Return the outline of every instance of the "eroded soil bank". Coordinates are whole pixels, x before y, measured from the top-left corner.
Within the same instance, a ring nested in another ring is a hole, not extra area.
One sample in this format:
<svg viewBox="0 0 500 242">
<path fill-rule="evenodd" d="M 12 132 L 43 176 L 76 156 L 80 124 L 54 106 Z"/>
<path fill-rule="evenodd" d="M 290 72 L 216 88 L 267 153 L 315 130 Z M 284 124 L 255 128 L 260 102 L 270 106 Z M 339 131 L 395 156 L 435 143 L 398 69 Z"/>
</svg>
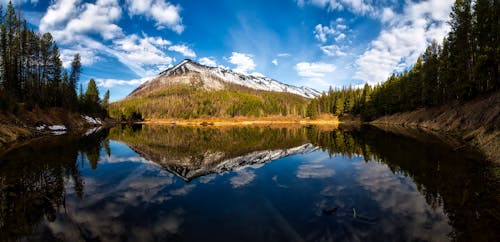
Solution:
<svg viewBox="0 0 500 242">
<path fill-rule="evenodd" d="M 94 119 L 74 112 L 69 112 L 61 108 L 36 109 L 36 108 L 32 110 L 19 110 L 16 114 L 0 112 L 0 149 L 4 149 L 17 143 L 30 140 L 30 139 L 47 135 L 56 135 L 66 133 L 66 132 L 71 133 L 83 132 L 87 129 L 96 126 L 105 125 L 106 122 L 98 122 Z"/>
<path fill-rule="evenodd" d="M 441 134 L 454 136 L 477 148 L 490 160 L 500 165 L 500 90 L 487 96 L 479 98 L 466 102 L 458 102 L 431 108 L 419 109 L 415 111 L 385 116 L 372 122 L 372 124 L 380 128 L 389 129 L 393 126 L 398 126 L 393 128 L 397 133 L 398 127 L 405 127 L 416 128 Z M 461 147 L 458 143 L 457 149 Z"/>
</svg>

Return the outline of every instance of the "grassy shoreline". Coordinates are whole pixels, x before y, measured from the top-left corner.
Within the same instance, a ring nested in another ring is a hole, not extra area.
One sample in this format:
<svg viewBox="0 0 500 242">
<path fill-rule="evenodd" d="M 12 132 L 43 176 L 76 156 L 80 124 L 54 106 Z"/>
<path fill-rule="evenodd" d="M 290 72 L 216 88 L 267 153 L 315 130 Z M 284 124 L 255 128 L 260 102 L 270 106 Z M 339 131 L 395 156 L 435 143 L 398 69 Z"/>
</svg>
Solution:
<svg viewBox="0 0 500 242">
<path fill-rule="evenodd" d="M 293 117 L 271 117 L 253 118 L 239 117 L 237 118 L 214 118 L 192 119 L 175 119 L 171 118 L 159 119 L 147 119 L 138 123 L 146 124 L 169 125 L 192 126 L 235 126 L 258 125 L 332 125 L 336 126 L 342 123 L 337 117 L 324 117 L 316 119 L 312 119 Z"/>
</svg>

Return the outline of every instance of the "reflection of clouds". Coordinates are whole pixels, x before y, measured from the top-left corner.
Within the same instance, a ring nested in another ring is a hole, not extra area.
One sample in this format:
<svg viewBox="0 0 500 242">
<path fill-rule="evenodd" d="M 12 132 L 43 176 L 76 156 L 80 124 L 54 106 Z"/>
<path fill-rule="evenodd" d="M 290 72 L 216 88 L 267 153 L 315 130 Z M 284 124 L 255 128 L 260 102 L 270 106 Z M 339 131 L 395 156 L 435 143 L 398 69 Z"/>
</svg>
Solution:
<svg viewBox="0 0 500 242">
<path fill-rule="evenodd" d="M 180 208 L 166 212 L 158 211 L 162 216 L 143 217 L 148 206 L 162 205 L 174 196 L 185 195 L 194 188 L 194 185 L 186 185 L 182 188 L 173 190 L 169 192 L 166 188 L 175 183 L 173 175 L 163 170 L 157 165 L 149 163 L 144 163 L 136 165 L 125 173 L 119 171 L 118 176 L 90 177 L 85 177 L 85 196 L 83 200 L 76 199 L 73 189 L 68 189 L 65 211 L 61 211 L 54 222 L 46 223 L 47 228 L 59 239 L 65 241 L 83 241 L 88 240 L 113 241 L 120 241 L 124 238 L 131 241 L 144 241 L 167 240 L 179 231 L 183 222 L 184 211 Z M 136 223 L 133 219 L 140 219 L 141 223 Z M 119 233 L 125 237 L 116 237 Z M 72 186 L 72 181 L 67 184 Z M 125 159 L 129 161 L 130 157 Z"/>
<path fill-rule="evenodd" d="M 192 184 L 186 184 L 181 188 L 170 191 L 170 194 L 174 196 L 183 196 L 188 194 L 196 185 Z"/>
<path fill-rule="evenodd" d="M 150 161 L 140 156 L 139 156 L 120 157 L 113 155 L 109 156 L 102 156 L 100 157 L 98 162 L 101 164 L 106 163 L 114 163 L 129 162 L 138 163 L 157 164 L 155 163 Z"/>
<path fill-rule="evenodd" d="M 450 240 L 445 236 L 453 230 L 448 223 L 448 219 L 444 213 L 442 207 L 435 209 L 431 208 L 426 202 L 425 198 L 419 193 L 415 183 L 409 178 L 393 174 L 389 168 L 384 164 L 373 162 L 368 163 L 356 163 L 355 166 L 359 173 L 358 182 L 367 190 L 371 193 L 372 199 L 376 201 L 381 208 L 387 215 L 381 218 L 379 222 L 380 226 L 384 233 L 389 234 L 397 233 L 404 240 L 420 240 L 441 241 Z"/>
<path fill-rule="evenodd" d="M 310 178 L 325 178 L 332 177 L 335 173 L 335 171 L 331 168 L 325 166 L 324 161 L 328 159 L 328 157 L 320 157 L 320 158 L 313 160 L 312 160 L 305 164 L 300 165 L 298 168 L 296 176 L 303 179 Z"/>
<path fill-rule="evenodd" d="M 216 177 L 216 175 L 214 174 L 210 174 L 212 175 L 207 175 L 199 178 L 200 183 L 205 184 L 207 184 L 214 180 Z"/>
<path fill-rule="evenodd" d="M 245 169 L 246 170 L 241 170 L 237 171 L 235 176 L 233 176 L 230 180 L 230 182 L 234 189 L 242 186 L 244 186 L 250 183 L 254 180 L 256 176 L 254 172 L 253 171 L 249 171 Z"/>
</svg>

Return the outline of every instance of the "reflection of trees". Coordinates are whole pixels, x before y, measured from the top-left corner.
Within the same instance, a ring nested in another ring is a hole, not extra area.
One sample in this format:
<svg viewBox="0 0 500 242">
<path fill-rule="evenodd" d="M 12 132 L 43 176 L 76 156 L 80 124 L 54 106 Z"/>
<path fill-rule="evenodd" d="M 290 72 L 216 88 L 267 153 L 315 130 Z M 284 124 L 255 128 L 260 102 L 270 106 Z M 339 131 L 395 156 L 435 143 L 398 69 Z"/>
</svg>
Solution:
<svg viewBox="0 0 500 242">
<path fill-rule="evenodd" d="M 37 225 L 44 218 L 50 221 L 55 221 L 57 210 L 65 208 L 65 184 L 69 182 L 74 184 L 74 190 L 81 199 L 83 195 L 83 180 L 79 170 L 77 161 L 79 152 L 83 152 L 89 157 L 99 153 L 101 141 L 108 135 L 104 132 L 80 139 L 75 137 L 53 137 L 36 141 L 7 153 L 0 159 L 0 241 L 10 241 L 31 235 Z"/>
<path fill-rule="evenodd" d="M 346 130 L 337 130 L 326 132 L 310 129 L 309 136 L 313 144 L 320 146 L 324 150 L 328 150 L 331 155 L 339 153 L 350 157 L 356 155 L 363 156 L 365 160 L 374 160 L 385 163 L 394 173 L 402 173 L 412 178 L 429 205 L 434 208 L 443 207 L 454 228 L 453 237 L 458 240 L 471 241 L 495 241 L 499 239 L 497 233 L 500 229 L 500 218 L 498 178 L 494 174 L 495 167 L 473 159 L 462 152 L 454 152 L 453 147 L 437 142 L 424 142 L 386 132 L 370 127 L 364 127 L 360 129 Z"/>
<path fill-rule="evenodd" d="M 125 126 L 120 129 L 116 128 L 110 131 L 110 138 L 122 141 L 147 159 L 158 163 L 171 172 L 186 180 L 190 180 L 201 175 L 205 175 L 218 166 L 232 159 L 242 158 L 240 166 L 251 163 L 252 158 L 259 159 L 259 154 L 253 152 L 278 151 L 298 147 L 308 142 L 306 130 L 299 127 L 289 128 L 254 127 L 255 126 L 218 128 L 196 127 L 162 126 L 132 126 Z"/>
</svg>

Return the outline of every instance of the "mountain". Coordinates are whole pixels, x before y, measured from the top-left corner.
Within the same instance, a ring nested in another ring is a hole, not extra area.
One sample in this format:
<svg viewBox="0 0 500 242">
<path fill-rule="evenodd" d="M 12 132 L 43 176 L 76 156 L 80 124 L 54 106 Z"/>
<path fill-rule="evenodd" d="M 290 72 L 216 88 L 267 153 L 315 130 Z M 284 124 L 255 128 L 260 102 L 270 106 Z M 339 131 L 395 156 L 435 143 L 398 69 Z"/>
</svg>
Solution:
<svg viewBox="0 0 500 242">
<path fill-rule="evenodd" d="M 161 86 L 166 86 L 176 84 L 193 84 L 193 81 L 207 90 L 224 90 L 228 85 L 237 85 L 253 89 L 274 92 L 285 92 L 298 95 L 307 98 L 314 98 L 322 94 L 314 89 L 302 86 L 298 87 L 282 83 L 267 77 L 241 74 L 219 67 L 211 67 L 203 65 L 188 59 L 187 59 L 174 66 L 160 73 L 157 77 L 142 84 L 129 95 L 129 97 L 138 96 L 156 89 Z"/>
<path fill-rule="evenodd" d="M 298 87 L 281 83 L 270 78 L 251 75 L 244 75 L 223 68 L 205 66 L 190 60 L 185 60 L 162 72 L 156 77 L 142 84 L 133 91 L 124 99 L 110 105 L 110 116 L 116 119 L 128 120 L 135 119 L 140 116 L 147 119 L 162 118 L 180 118 L 184 119 L 203 118 L 262 117 L 267 116 L 287 116 L 304 117 L 310 100 L 320 94 L 317 90 L 305 87 Z"/>
</svg>

